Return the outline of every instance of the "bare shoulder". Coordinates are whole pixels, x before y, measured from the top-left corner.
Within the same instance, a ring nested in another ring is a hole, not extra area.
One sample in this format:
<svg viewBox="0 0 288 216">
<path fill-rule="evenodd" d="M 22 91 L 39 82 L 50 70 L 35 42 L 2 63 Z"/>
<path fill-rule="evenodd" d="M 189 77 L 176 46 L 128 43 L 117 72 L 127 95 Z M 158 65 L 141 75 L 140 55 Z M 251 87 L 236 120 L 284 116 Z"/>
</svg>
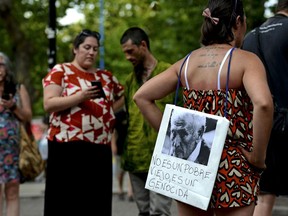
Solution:
<svg viewBox="0 0 288 216">
<path fill-rule="evenodd" d="M 258 56 L 255 53 L 241 49 L 237 49 L 236 52 L 237 54 L 236 55 L 241 59 L 246 62 L 249 61 L 247 62 L 254 61 L 258 61 L 260 60 Z"/>
<path fill-rule="evenodd" d="M 238 65 L 242 65 L 245 68 L 253 68 L 264 67 L 263 63 L 262 62 L 258 56 L 255 53 L 248 51 L 240 49 L 237 49 L 235 53 L 235 58 L 237 61 Z"/>
<path fill-rule="evenodd" d="M 237 62 L 237 66 L 239 70 L 243 72 L 246 76 L 247 77 L 252 78 L 250 77 L 257 77 L 257 79 L 261 77 L 266 77 L 266 73 L 264 65 L 260 59 L 255 53 L 248 51 L 240 49 L 237 49 L 235 53 L 235 59 Z"/>
</svg>

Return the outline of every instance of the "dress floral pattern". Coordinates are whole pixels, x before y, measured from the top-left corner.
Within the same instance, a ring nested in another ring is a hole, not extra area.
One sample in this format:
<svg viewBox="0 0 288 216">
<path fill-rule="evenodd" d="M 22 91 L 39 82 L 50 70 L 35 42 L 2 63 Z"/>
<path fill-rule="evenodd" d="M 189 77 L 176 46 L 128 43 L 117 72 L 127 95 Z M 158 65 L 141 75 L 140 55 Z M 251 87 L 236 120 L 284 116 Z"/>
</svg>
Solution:
<svg viewBox="0 0 288 216">
<path fill-rule="evenodd" d="M 19 122 L 13 113 L 9 109 L 5 109 L 1 104 L 0 106 L 0 184 L 2 184 L 13 181 L 19 182 L 19 176 L 20 178 L 18 169 L 19 165 L 19 160 L 20 144 L 19 146 L 20 139 Z M 18 97 L 14 96 L 15 100 Z"/>
</svg>

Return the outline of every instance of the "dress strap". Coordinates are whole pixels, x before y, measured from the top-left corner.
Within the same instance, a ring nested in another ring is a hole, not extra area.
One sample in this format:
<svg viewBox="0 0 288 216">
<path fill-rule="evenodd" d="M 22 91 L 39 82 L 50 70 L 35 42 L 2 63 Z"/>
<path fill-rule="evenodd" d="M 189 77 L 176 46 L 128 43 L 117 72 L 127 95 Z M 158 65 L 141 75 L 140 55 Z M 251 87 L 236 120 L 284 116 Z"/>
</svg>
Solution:
<svg viewBox="0 0 288 216">
<path fill-rule="evenodd" d="M 191 54 L 191 52 L 188 56 L 188 58 L 187 58 L 184 72 L 184 75 L 186 87 L 189 91 L 190 88 L 188 83 L 187 74 L 187 70 L 189 62 L 189 61 Z"/>
<path fill-rule="evenodd" d="M 174 97 L 174 102 L 175 106 L 177 104 L 178 94 L 179 89 L 180 85 L 181 73 L 183 67 L 188 57 L 190 57 L 190 56 L 192 52 L 192 51 L 186 55 L 181 65 L 180 70 L 178 76 L 178 80 L 177 84 L 175 98 Z"/>
<path fill-rule="evenodd" d="M 222 61 L 219 69 L 218 74 L 217 88 L 219 91 L 220 87 L 220 77 L 223 66 L 229 55 L 232 51 L 233 48 L 230 48 L 226 53 Z M 190 89 L 187 77 L 187 72 L 189 61 L 191 54 L 191 52 L 187 57 L 187 59 L 185 63 L 185 66 L 184 75 L 186 87 L 189 90 Z"/>
<path fill-rule="evenodd" d="M 233 47 L 229 49 L 226 53 L 222 61 L 218 72 L 217 87 L 218 91 L 220 88 L 220 77 L 223 66 L 230 53 L 231 53 L 234 47 Z"/>
<path fill-rule="evenodd" d="M 233 48 L 229 49 L 224 57 L 219 69 L 218 74 L 218 78 L 219 90 L 220 88 L 220 74 L 224 63 L 229 55 L 230 53 L 230 57 L 229 59 L 227 72 L 226 87 L 226 97 L 224 103 L 224 116 L 226 119 L 227 115 L 227 110 L 228 92 L 228 88 L 230 72 L 230 68 L 231 64 L 232 54 L 235 48 L 236 47 L 231 47 Z M 189 60 L 191 53 L 191 51 L 185 58 L 181 65 L 180 70 L 178 76 L 178 80 L 177 84 L 175 97 L 174 101 L 174 105 L 178 104 L 177 103 L 177 98 L 180 85 L 181 72 L 186 60 Z M 187 80 L 186 73 L 188 65 L 188 62 L 185 66 L 185 78 L 186 86 L 187 84 Z M 185 87 L 187 88 L 189 86 Z"/>
</svg>

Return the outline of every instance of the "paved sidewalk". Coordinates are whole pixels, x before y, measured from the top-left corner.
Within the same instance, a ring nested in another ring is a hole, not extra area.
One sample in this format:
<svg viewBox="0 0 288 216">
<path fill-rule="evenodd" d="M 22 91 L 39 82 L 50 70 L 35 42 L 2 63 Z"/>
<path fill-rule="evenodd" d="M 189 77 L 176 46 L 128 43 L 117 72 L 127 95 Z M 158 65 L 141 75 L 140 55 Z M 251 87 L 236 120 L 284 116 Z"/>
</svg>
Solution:
<svg viewBox="0 0 288 216">
<path fill-rule="evenodd" d="M 45 183 L 41 182 L 28 182 L 20 185 L 20 200 L 21 204 L 20 209 L 21 213 L 20 216 L 43 216 L 44 202 L 44 195 Z M 117 182 L 114 178 L 113 185 L 113 192 L 112 215 L 115 216 L 133 216 L 138 215 L 138 211 L 135 202 L 131 202 L 127 200 L 120 201 L 117 195 Z M 177 215 L 176 203 L 173 203 L 172 211 L 173 215 Z M 127 186 L 128 184 L 127 179 L 127 175 L 125 175 L 124 181 L 126 181 L 124 184 L 124 191 L 127 192 Z M 96 213 L 90 215 L 98 215 Z"/>
<path fill-rule="evenodd" d="M 43 212 L 44 194 L 45 183 L 41 182 L 29 182 L 21 184 L 20 188 L 21 208 L 21 216 L 43 216 Z M 129 202 L 128 200 L 120 201 L 117 195 L 117 182 L 114 178 L 113 187 L 113 193 L 112 216 L 134 216 L 138 214 L 137 208 L 135 202 Z M 273 216 L 288 216 L 288 197 L 281 197 L 277 199 L 275 207 L 273 212 Z M 173 203 L 171 210 L 173 216 L 177 216 L 177 210 L 175 200 Z M 127 191 L 127 182 L 124 182 L 124 190 Z M 125 175 L 124 181 L 127 181 L 127 175 Z M 94 214 L 97 215 L 97 213 Z"/>
</svg>

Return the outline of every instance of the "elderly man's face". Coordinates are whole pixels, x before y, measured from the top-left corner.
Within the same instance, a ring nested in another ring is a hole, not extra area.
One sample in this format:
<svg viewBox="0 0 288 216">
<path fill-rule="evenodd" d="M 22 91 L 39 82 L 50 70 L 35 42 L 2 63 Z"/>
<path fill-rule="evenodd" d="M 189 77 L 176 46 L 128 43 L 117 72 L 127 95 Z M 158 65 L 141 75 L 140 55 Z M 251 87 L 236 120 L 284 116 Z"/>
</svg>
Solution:
<svg viewBox="0 0 288 216">
<path fill-rule="evenodd" d="M 171 130 L 170 139 L 172 143 L 172 148 L 170 152 L 171 155 L 183 159 L 187 159 L 194 150 L 199 142 L 201 141 L 203 134 L 205 130 L 206 118 L 177 111 L 178 112 L 174 111 L 171 117 Z"/>
</svg>

